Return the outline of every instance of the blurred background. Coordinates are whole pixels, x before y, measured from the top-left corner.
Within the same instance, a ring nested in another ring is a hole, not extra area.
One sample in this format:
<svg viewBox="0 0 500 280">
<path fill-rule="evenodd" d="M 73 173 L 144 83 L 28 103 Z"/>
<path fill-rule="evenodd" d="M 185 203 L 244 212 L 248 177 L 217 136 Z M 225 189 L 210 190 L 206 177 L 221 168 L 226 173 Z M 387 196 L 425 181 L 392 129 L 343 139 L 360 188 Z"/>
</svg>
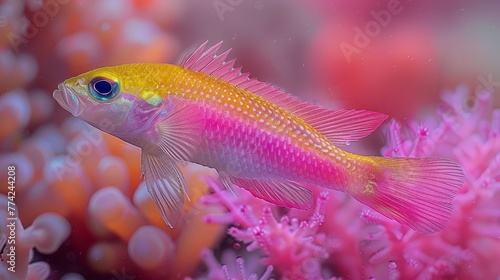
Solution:
<svg viewBox="0 0 500 280">
<path fill-rule="evenodd" d="M 99 1 L 68 0 L 0 0 L 0 179 L 5 183 L 8 165 L 17 164 L 17 200 L 21 222 L 28 228 L 42 213 L 55 212 L 69 222 L 71 230 L 56 243 L 60 248 L 36 253 L 33 260 L 43 260 L 51 265 L 50 279 L 131 279 L 120 276 L 127 273 L 139 279 L 155 279 L 166 273 L 152 260 L 145 261 L 140 251 L 135 259 L 126 242 L 136 235 L 136 227 L 152 225 L 164 235 L 162 251 L 178 249 L 183 229 L 171 232 L 163 225 L 139 182 L 139 151 L 109 136 L 96 136 L 95 131 L 74 119 L 54 102 L 51 92 L 65 79 L 98 67 L 135 62 L 179 63 L 185 54 L 208 39 L 210 45 L 223 41 L 222 49 L 233 48 L 229 58 L 237 58 L 236 65 L 260 80 L 271 83 L 306 101 L 333 108 L 352 108 L 379 111 L 401 121 L 425 115 L 435 108 L 443 91 L 462 86 L 468 87 L 470 97 L 463 100 L 462 108 L 474 108 L 477 93 L 484 89 L 489 90 L 495 107 L 500 106 L 500 6 L 497 1 L 416 0 L 352 1 L 330 0 L 295 1 L 275 0 L 106 0 Z M 99 210 L 106 201 L 121 201 L 129 223 L 115 224 L 114 217 L 101 217 L 102 212 L 111 213 L 111 209 Z M 224 227 L 214 225 L 206 242 L 186 253 L 198 256 L 201 247 L 217 248 L 223 238 Z M 377 155 L 383 139 L 377 134 L 353 149 Z M 200 262 L 194 260 L 176 273 L 176 277 L 196 275 Z M 159 253 L 178 268 L 183 256 Z M 188 168 L 182 171 L 197 184 L 195 172 L 211 172 Z M 104 192 L 110 185 L 121 192 Z M 199 197 L 206 192 L 206 185 L 198 189 Z M 102 196 L 94 197 L 102 190 Z"/>
</svg>

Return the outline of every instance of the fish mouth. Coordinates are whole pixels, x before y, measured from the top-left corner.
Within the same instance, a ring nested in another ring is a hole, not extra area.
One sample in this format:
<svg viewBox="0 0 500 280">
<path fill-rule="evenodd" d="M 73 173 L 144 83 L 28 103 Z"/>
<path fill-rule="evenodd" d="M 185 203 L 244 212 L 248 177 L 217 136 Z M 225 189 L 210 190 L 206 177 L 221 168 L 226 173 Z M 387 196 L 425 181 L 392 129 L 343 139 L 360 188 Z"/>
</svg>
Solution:
<svg viewBox="0 0 500 280">
<path fill-rule="evenodd" d="M 83 103 L 82 102 L 77 95 L 74 90 L 68 87 L 62 83 L 58 84 L 58 89 L 53 92 L 53 97 L 59 104 L 62 107 L 69 112 L 74 116 L 77 117 L 81 115 L 84 109 Z"/>
</svg>

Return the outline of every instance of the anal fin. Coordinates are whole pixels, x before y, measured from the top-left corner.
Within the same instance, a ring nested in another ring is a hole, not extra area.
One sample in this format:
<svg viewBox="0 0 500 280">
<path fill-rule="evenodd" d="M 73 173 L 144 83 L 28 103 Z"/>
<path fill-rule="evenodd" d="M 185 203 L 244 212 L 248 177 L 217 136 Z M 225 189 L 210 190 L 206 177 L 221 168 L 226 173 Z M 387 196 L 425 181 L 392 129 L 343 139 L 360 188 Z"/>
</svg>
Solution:
<svg viewBox="0 0 500 280">
<path fill-rule="evenodd" d="M 245 189 L 255 196 L 271 203 L 281 206 L 292 208 L 301 209 L 301 210 L 310 209 L 314 204 L 314 198 L 312 192 L 306 188 L 302 187 L 298 183 L 290 181 L 277 179 L 257 179 L 247 178 L 229 177 L 230 181 L 234 184 Z"/>
</svg>

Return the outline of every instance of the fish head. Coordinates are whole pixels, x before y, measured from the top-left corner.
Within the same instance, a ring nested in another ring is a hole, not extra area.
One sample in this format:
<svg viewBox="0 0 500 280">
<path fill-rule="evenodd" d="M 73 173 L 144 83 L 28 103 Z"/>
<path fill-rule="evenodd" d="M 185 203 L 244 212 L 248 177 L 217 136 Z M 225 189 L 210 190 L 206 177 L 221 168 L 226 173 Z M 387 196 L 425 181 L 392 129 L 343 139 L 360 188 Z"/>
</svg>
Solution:
<svg viewBox="0 0 500 280">
<path fill-rule="evenodd" d="M 154 119 L 165 107 L 165 103 L 161 97 L 143 99 L 144 92 L 151 92 L 152 86 L 146 86 L 148 81 L 133 73 L 138 72 L 132 64 L 96 69 L 68 79 L 58 85 L 58 89 L 53 92 L 53 96 L 60 105 L 74 116 L 79 118 L 99 129 L 123 139 L 133 137 L 143 132 L 154 125 Z"/>
</svg>

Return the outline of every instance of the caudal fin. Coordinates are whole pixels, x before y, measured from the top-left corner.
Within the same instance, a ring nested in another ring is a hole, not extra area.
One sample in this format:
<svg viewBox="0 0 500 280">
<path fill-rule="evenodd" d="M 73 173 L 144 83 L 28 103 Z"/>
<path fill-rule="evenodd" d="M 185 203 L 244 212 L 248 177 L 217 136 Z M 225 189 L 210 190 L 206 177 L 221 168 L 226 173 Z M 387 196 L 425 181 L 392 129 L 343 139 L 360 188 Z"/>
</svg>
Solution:
<svg viewBox="0 0 500 280">
<path fill-rule="evenodd" d="M 375 177 L 370 180 L 369 188 L 362 192 L 354 195 L 356 199 L 369 206 L 382 214 L 403 224 L 414 230 L 427 234 L 442 230 L 448 222 L 452 209 L 452 200 L 462 186 L 464 177 L 461 167 L 449 160 L 438 158 L 374 158 L 379 171 Z"/>
</svg>

